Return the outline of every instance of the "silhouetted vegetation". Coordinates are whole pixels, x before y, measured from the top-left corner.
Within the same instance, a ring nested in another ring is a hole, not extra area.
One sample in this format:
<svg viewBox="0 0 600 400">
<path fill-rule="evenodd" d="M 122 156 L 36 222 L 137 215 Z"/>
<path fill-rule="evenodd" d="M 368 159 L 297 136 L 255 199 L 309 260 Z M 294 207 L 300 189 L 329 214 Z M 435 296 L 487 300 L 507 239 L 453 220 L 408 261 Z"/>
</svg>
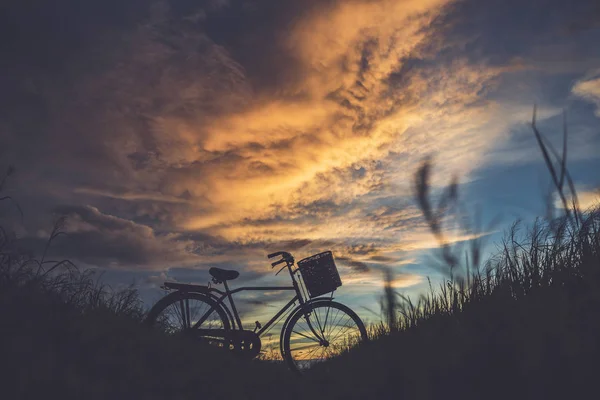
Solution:
<svg viewBox="0 0 600 400">
<path fill-rule="evenodd" d="M 444 236 L 443 219 L 451 212 L 460 212 L 456 179 L 439 196 L 437 208 L 433 205 L 429 182 L 431 162 L 427 159 L 415 175 L 415 196 L 432 233 L 440 243 L 440 255 L 447 276 L 436 290 L 432 289 L 414 302 L 399 294 L 393 295 L 388 284 L 383 298 L 387 321 L 372 328 L 375 339 L 370 345 L 357 349 L 345 359 L 331 360 L 329 367 L 336 375 L 324 387 L 331 388 L 330 395 L 355 398 L 397 398 L 420 399 L 456 398 L 515 399 L 581 397 L 597 391 L 594 379 L 600 352 L 600 206 L 582 212 L 579 208 L 574 186 L 566 167 L 566 126 L 561 157 L 535 126 L 535 111 L 532 127 L 564 210 L 564 215 L 546 220 L 536 220 L 530 228 L 517 221 L 509 230 L 495 255 L 479 267 L 482 248 L 480 238 L 471 239 L 468 252 L 462 246 L 452 247 Z M 461 214 L 459 219 L 465 224 L 466 233 L 474 234 L 468 215 Z M 345 376 L 360 377 L 360 384 L 342 385 Z"/>
<path fill-rule="evenodd" d="M 385 321 L 370 328 L 373 340 L 314 368 L 301 378 L 291 375 L 281 363 L 240 360 L 222 350 L 150 330 L 138 323 L 145 315 L 134 287 L 116 291 L 100 284 L 92 272 L 81 271 L 66 261 L 49 261 L 25 256 L 18 248 L 18 240 L 0 229 L 0 311 L 3 323 L 0 340 L 3 386 L 5 398 L 29 398 L 59 394 L 66 398 L 163 398 L 250 399 L 261 398 L 428 399 L 453 398 L 486 399 L 577 398 L 597 391 L 595 378 L 600 350 L 600 207 L 580 211 L 573 184 L 566 168 L 566 134 L 562 157 L 550 146 L 536 128 L 534 119 L 532 127 L 564 208 L 564 215 L 536 222 L 529 227 L 517 221 L 507 233 L 494 256 L 482 263 L 480 238 L 471 239 L 468 250 L 451 246 L 444 236 L 444 217 L 460 209 L 456 180 L 451 183 L 434 205 L 429 186 L 431 163 L 426 161 L 415 175 L 415 195 L 432 232 L 440 242 L 441 256 L 447 274 L 442 283 L 414 301 L 393 291 L 389 274 L 384 296 Z M 51 235 L 50 242 L 60 235 L 60 221 Z M 464 222 L 469 234 L 476 224 Z"/>
<path fill-rule="evenodd" d="M 0 333 L 0 366 L 3 398 L 12 399 L 47 398 L 76 399 L 108 399 L 137 398 L 153 399 L 202 397 L 211 399 L 258 398 L 269 389 L 273 381 L 285 382 L 291 378 L 285 367 L 275 364 L 244 361 L 218 349 L 179 338 L 170 337 L 143 325 L 144 309 L 137 292 L 133 287 L 115 290 L 103 284 L 93 270 L 81 271 L 67 260 L 46 260 L 44 254 L 37 258 L 20 249 L 17 237 L 0 227 L 0 314 L 3 318 Z M 62 220 L 59 220 L 49 238 L 48 246 L 61 235 Z"/>
<path fill-rule="evenodd" d="M 558 396 L 577 396 L 595 390 L 594 377 L 599 356 L 600 309 L 600 208 L 583 213 L 582 225 L 576 230 L 569 226 L 564 218 L 546 223 L 539 222 L 522 234 L 517 223 L 509 232 L 498 254 L 487 262 L 482 272 L 473 272 L 468 276 L 448 278 L 439 287 L 414 302 L 405 298 L 397 303 L 398 318 L 394 327 L 378 326 L 374 333 L 377 338 L 370 345 L 356 350 L 344 360 L 332 360 L 329 367 L 335 374 L 327 386 L 338 392 L 343 390 L 343 397 L 362 398 L 440 398 L 452 393 L 463 398 L 554 398 Z M 346 376 L 360 377 L 360 384 L 353 384 L 348 388 L 339 389 Z"/>
</svg>

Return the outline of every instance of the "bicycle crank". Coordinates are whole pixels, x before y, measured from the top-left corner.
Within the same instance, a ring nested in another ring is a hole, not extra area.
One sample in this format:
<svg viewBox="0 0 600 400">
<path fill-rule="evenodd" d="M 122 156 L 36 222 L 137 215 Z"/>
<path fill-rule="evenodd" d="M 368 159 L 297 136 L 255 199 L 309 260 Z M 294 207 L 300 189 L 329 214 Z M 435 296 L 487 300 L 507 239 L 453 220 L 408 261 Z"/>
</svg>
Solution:
<svg viewBox="0 0 600 400">
<path fill-rule="evenodd" d="M 255 332 L 247 330 L 237 331 L 227 331 L 227 337 L 231 343 L 232 349 L 234 352 L 245 358 L 252 359 L 260 353 L 262 343 L 259 337 Z"/>
<path fill-rule="evenodd" d="M 207 329 L 196 329 L 191 331 L 196 339 L 223 347 L 230 350 L 239 355 L 245 358 L 251 359 L 257 356 L 261 349 L 261 341 L 259 337 L 255 332 L 247 330 L 241 330 Z"/>
</svg>

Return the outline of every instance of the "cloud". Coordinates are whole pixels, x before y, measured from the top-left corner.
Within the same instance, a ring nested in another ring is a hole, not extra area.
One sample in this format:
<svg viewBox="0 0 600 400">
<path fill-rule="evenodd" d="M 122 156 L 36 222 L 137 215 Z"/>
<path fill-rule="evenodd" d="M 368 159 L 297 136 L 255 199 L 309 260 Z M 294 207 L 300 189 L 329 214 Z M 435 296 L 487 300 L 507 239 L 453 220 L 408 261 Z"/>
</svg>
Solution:
<svg viewBox="0 0 600 400">
<path fill-rule="evenodd" d="M 100 196 L 123 200 L 136 201 L 166 202 L 169 203 L 188 203 L 188 200 L 183 196 L 180 197 L 164 195 L 161 193 L 140 193 L 130 192 L 116 193 L 108 191 L 104 191 L 91 188 L 75 188 L 74 193 L 93 195 L 91 196 Z"/>
<path fill-rule="evenodd" d="M 385 284 L 383 274 L 377 274 L 379 275 L 360 276 L 356 275 L 351 278 L 346 278 L 343 285 L 352 287 L 353 292 L 357 293 L 366 292 L 376 292 L 380 293 Z M 421 283 L 424 281 L 424 277 L 420 275 L 405 273 L 398 275 L 392 280 L 391 286 L 395 289 L 402 289 L 411 287 Z"/>
<path fill-rule="evenodd" d="M 578 198 L 580 206 L 582 210 L 586 210 L 597 207 L 600 203 L 600 190 L 594 191 L 585 191 L 578 193 Z"/>
<path fill-rule="evenodd" d="M 593 103 L 596 107 L 596 115 L 600 118 L 600 70 L 593 71 L 588 73 L 586 77 L 576 82 L 572 90 L 573 94 L 589 102 Z"/>
<path fill-rule="evenodd" d="M 369 271 L 369 266 L 364 262 L 360 261 L 347 257 L 337 257 L 336 260 L 337 261 L 346 266 L 352 269 L 357 272 L 365 272 Z"/>
<path fill-rule="evenodd" d="M 209 136 L 210 150 L 227 156 L 227 160 L 198 186 L 190 191 L 208 198 L 211 204 L 219 204 L 208 218 L 203 215 L 185 222 L 188 229 L 215 229 L 229 237 L 241 234 L 241 227 L 236 223 L 245 218 L 268 219 L 283 213 L 294 215 L 310 210 L 317 204 L 343 206 L 355 200 L 389 188 L 390 181 L 406 181 L 417 158 L 416 151 L 422 154 L 437 152 L 453 166 L 465 170 L 490 142 L 475 135 L 482 126 L 490 109 L 486 104 L 477 104 L 478 94 L 504 69 L 488 70 L 461 62 L 407 73 L 403 83 L 397 77 L 391 85 L 391 75 L 396 69 L 402 70 L 403 62 L 396 53 L 381 55 L 371 61 L 374 69 L 389 64 L 384 71 L 364 79 L 360 70 L 348 70 L 339 63 L 360 64 L 362 56 L 350 46 L 348 52 L 338 56 L 339 62 L 331 62 L 334 76 L 345 78 L 349 83 L 337 82 L 335 88 L 317 84 L 311 90 L 310 77 L 306 79 L 304 96 L 259 103 L 242 117 L 226 118 L 223 126 L 214 125 L 215 133 Z M 463 121 L 466 113 L 472 125 L 472 136 Z M 313 64 L 308 63 L 306 75 L 316 74 Z M 419 28 L 431 17 L 417 17 Z M 359 46 L 367 40 L 361 36 L 354 45 Z M 305 29 L 313 33 L 322 25 L 317 22 L 315 29 Z M 236 230 L 223 233 L 224 225 Z M 398 25 L 408 16 L 399 15 Z M 392 39 L 385 36 L 377 40 L 385 42 Z M 401 91 L 406 99 L 396 98 Z M 429 121 L 436 121 L 437 126 L 431 126 Z M 411 158 L 403 165 L 403 157 Z M 345 8 L 338 12 L 349 13 Z M 312 53 L 303 57 L 314 57 Z"/>
<path fill-rule="evenodd" d="M 130 268 L 135 267 L 147 269 L 167 268 L 174 265 L 188 265 L 198 262 L 198 257 L 191 250 L 197 243 L 187 240 L 183 240 L 175 234 L 171 233 L 159 234 L 150 227 L 134 223 L 133 221 L 102 213 L 96 208 L 89 206 L 64 206 L 56 209 L 55 213 L 66 216 L 65 224 L 61 231 L 67 235 L 58 239 L 50 248 L 52 254 L 68 258 L 75 262 L 90 266 L 102 265 L 117 268 Z"/>
<path fill-rule="evenodd" d="M 600 205 L 600 190 L 581 190 L 581 188 L 577 192 L 577 198 L 579 206 L 582 211 L 586 211 L 592 209 L 594 209 Z M 554 207 L 561 209 L 565 207 L 561 199 L 557 195 L 554 201 Z M 567 195 L 567 204 L 571 207 L 573 200 L 572 196 Z"/>
<path fill-rule="evenodd" d="M 167 281 L 174 281 L 174 279 L 170 277 L 163 271 L 162 271 L 157 275 L 151 275 L 147 277 L 146 278 L 144 283 L 152 287 L 160 288 L 166 280 Z"/>
<path fill-rule="evenodd" d="M 19 188 L 36 210 L 58 210 L 69 215 L 68 235 L 55 250 L 88 265 L 151 270 L 180 267 L 193 271 L 214 265 L 243 269 L 252 278 L 261 279 L 268 270 L 265 255 L 271 250 L 291 250 L 300 258 L 329 248 L 335 252 L 344 278 L 385 265 L 400 269 L 412 253 L 437 246 L 410 200 L 411 175 L 424 157 L 435 153 L 439 167 L 432 185 L 439 189 L 454 173 L 471 180 L 481 166 L 493 161 L 487 156 L 507 139 L 506 131 L 529 115 L 531 102 L 517 99 L 530 90 L 528 74 L 540 70 L 552 52 L 547 37 L 564 25 L 551 19 L 536 19 L 540 26 L 530 26 L 531 16 L 553 2 L 549 0 L 531 2 L 418 0 L 311 1 L 145 2 L 128 0 L 104 2 L 73 16 L 73 3 L 43 8 L 30 17 L 41 24 L 28 23 L 26 9 L 17 2 L 10 3 L 19 30 L 31 29 L 28 35 L 7 35 L 2 40 L 10 45 L 14 64 L 1 70 L 0 81 L 7 89 L 0 96 L 0 147 L 12 149 L 0 156 L 17 166 Z M 43 13 L 66 14 L 64 35 L 44 23 Z M 587 78 L 574 86 L 574 93 L 596 102 L 592 80 Z M 591 62 L 592 54 L 560 68 L 574 73 Z M 559 34 L 561 45 L 588 33 Z M 578 21 L 578 13 L 568 12 L 568 21 Z M 42 227 L 32 226 L 27 233 L 32 236 Z M 552 15 L 567 13 L 562 5 Z M 525 6 L 526 16 L 513 11 Z M 543 109 L 558 110 L 553 103 Z"/>
</svg>

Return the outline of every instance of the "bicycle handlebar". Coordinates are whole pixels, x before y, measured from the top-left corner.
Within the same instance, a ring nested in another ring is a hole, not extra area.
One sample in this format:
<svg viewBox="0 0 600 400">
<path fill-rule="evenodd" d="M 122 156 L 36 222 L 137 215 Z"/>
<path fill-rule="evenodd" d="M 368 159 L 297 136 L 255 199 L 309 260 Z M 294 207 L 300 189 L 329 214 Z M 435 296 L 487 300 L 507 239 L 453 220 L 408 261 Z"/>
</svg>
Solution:
<svg viewBox="0 0 600 400">
<path fill-rule="evenodd" d="M 272 267 L 278 266 L 277 265 L 282 263 L 286 261 L 285 259 L 281 259 L 281 260 L 274 262 L 270 265 L 272 265 Z"/>
<path fill-rule="evenodd" d="M 294 263 L 294 259 L 292 255 L 290 253 L 282 251 L 278 251 L 280 252 L 275 252 L 267 255 L 268 259 L 275 257 L 281 256 L 282 258 L 279 260 L 271 264 L 273 268 L 278 265 L 285 262 L 289 265 Z"/>
<path fill-rule="evenodd" d="M 269 259 L 274 257 L 281 256 L 285 259 L 289 260 L 293 259 L 293 256 L 289 253 L 284 251 L 280 251 L 278 252 L 272 253 L 267 256 Z"/>
</svg>

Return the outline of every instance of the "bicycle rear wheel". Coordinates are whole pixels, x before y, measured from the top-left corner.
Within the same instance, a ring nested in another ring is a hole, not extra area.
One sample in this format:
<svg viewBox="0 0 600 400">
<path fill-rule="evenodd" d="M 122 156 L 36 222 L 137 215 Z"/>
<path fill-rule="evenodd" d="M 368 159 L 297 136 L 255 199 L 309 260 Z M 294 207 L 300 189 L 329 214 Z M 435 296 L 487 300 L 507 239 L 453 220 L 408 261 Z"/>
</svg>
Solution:
<svg viewBox="0 0 600 400">
<path fill-rule="evenodd" d="M 223 332 L 230 329 L 230 322 L 224 310 L 209 297 L 199 293 L 183 292 L 174 292 L 161 299 L 151 309 L 146 320 L 148 325 L 161 330 L 170 335 L 185 334 L 199 340 L 219 345 L 224 345 Z M 194 335 L 195 332 L 202 332 L 202 335 Z M 214 336 L 210 334 L 211 329 L 215 332 Z"/>
<path fill-rule="evenodd" d="M 365 326 L 356 313 L 343 304 L 332 301 L 321 301 L 313 304 L 308 304 L 305 309 L 295 313 L 289 321 L 283 336 L 283 355 L 290 369 L 300 373 L 318 363 L 341 354 L 360 342 L 368 340 Z"/>
</svg>

